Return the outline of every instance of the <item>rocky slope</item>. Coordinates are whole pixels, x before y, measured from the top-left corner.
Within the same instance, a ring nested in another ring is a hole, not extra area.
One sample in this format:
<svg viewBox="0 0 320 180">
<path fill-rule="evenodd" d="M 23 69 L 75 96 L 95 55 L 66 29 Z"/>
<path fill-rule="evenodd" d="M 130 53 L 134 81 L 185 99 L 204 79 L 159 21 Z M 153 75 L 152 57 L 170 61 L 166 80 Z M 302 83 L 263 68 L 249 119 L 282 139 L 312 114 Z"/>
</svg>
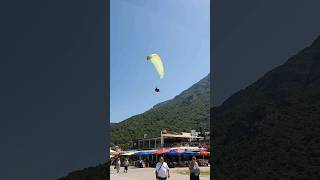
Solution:
<svg viewBox="0 0 320 180">
<path fill-rule="evenodd" d="M 317 38 L 312 45 L 306 48 L 290 59 L 284 64 L 267 73 L 260 79 L 245 89 L 240 91 L 232 96 L 219 107 L 213 108 L 214 136 L 214 151 L 215 171 L 214 176 L 218 179 L 300 179 L 320 179 L 320 85 L 320 38 Z"/>
</svg>

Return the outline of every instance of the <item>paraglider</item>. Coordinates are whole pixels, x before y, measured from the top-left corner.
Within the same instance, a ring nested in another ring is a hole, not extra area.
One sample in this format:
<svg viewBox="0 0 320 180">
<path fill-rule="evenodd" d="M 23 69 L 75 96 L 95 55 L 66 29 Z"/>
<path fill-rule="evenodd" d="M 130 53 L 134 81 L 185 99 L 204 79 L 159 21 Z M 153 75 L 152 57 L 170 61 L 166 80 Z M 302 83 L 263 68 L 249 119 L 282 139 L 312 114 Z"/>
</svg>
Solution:
<svg viewBox="0 0 320 180">
<path fill-rule="evenodd" d="M 151 62 L 156 70 L 158 74 L 160 79 L 163 79 L 164 77 L 164 68 L 163 63 L 159 55 L 154 53 L 152 54 L 148 56 L 147 55 L 147 60 Z M 156 92 L 160 92 L 160 88 L 159 90 L 156 86 L 155 90 Z"/>
</svg>

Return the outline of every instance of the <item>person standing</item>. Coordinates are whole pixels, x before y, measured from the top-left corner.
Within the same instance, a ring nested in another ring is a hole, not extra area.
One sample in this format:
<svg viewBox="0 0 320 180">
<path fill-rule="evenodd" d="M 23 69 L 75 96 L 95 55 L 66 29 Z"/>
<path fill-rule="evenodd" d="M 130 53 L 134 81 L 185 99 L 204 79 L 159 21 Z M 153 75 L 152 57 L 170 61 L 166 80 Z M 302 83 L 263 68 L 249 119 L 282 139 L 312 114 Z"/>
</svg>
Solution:
<svg viewBox="0 0 320 180">
<path fill-rule="evenodd" d="M 159 161 L 156 165 L 156 169 L 155 174 L 157 180 L 168 180 L 166 179 L 171 177 L 170 176 L 169 168 L 166 162 L 164 162 L 164 158 L 162 156 L 161 158 L 160 156 Z"/>
<path fill-rule="evenodd" d="M 128 169 L 129 163 L 128 159 L 126 159 L 123 164 L 124 164 L 124 172 L 127 173 Z"/>
<path fill-rule="evenodd" d="M 121 164 L 120 158 L 119 157 L 116 161 L 116 167 L 117 173 L 119 173 Z"/>
<path fill-rule="evenodd" d="M 192 158 L 192 161 L 189 166 L 190 174 L 190 180 L 199 180 L 200 170 L 198 163 L 196 162 L 196 158 L 194 155 Z"/>
</svg>

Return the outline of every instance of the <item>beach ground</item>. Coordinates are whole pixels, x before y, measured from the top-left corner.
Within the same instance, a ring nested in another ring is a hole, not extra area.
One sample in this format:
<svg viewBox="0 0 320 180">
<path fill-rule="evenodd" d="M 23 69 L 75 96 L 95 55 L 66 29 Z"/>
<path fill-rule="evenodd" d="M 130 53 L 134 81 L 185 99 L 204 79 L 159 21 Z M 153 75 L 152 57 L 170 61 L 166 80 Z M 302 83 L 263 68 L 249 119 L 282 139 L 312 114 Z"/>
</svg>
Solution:
<svg viewBox="0 0 320 180">
<path fill-rule="evenodd" d="M 128 173 L 123 173 L 124 169 L 122 166 L 119 174 L 117 174 L 115 168 L 114 170 L 112 165 L 110 168 L 110 176 L 111 180 L 155 180 L 155 169 L 153 168 L 141 168 L 129 167 Z M 171 168 L 170 171 L 170 178 L 167 180 L 189 180 L 188 168 L 186 167 L 179 168 L 181 167 L 177 168 Z M 202 180 L 209 180 L 210 178 L 210 168 L 208 167 L 201 167 L 200 170 L 201 171 L 200 178 Z"/>
</svg>

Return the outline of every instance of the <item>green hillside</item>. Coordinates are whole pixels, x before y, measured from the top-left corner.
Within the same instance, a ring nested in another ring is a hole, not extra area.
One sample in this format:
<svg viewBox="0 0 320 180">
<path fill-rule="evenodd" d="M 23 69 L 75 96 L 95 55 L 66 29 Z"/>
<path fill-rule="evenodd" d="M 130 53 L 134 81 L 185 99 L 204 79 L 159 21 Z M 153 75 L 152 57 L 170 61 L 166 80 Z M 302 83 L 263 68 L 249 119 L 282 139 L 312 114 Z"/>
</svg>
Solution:
<svg viewBox="0 0 320 180">
<path fill-rule="evenodd" d="M 320 37 L 314 43 L 290 59 L 284 64 L 267 73 L 267 74 L 247 88 L 240 91 L 231 97 L 219 107 L 213 108 L 215 144 L 214 158 L 215 162 L 214 178 L 219 179 L 238 179 L 236 180 L 259 179 L 263 180 L 272 179 L 290 180 L 293 179 L 320 179 L 320 63 Z"/>
<path fill-rule="evenodd" d="M 209 75 L 171 100 L 166 101 L 158 104 L 148 111 L 144 113 L 127 119 L 119 123 L 110 123 L 110 129 L 111 143 L 121 145 L 124 143 L 128 142 L 132 139 L 141 138 L 146 133 L 150 137 L 155 136 L 159 136 L 160 132 L 160 129 L 165 129 L 177 131 L 188 131 L 192 129 L 198 129 L 201 127 L 205 130 L 209 130 L 209 117 L 210 105 L 209 101 L 210 95 L 210 79 Z M 66 176 L 59 179 L 60 180 L 104 180 L 108 177 L 106 164 L 88 168 L 82 170 L 71 172 Z"/>
<path fill-rule="evenodd" d="M 255 179 L 264 180 L 298 180 L 302 179 L 315 180 L 320 179 L 320 54 L 320 36 L 308 47 L 290 59 L 284 64 L 271 71 L 250 86 L 227 99 L 221 106 L 211 109 L 214 125 L 214 142 L 213 146 L 214 170 L 212 174 L 214 179 L 237 180 L 251 180 Z M 203 99 L 205 103 L 198 110 L 209 107 L 209 81 L 209 77 L 207 77 L 173 100 L 160 105 L 141 115 L 136 116 L 116 125 L 120 132 L 120 127 L 129 128 L 128 124 L 132 123 L 136 129 L 151 128 L 155 127 L 150 114 L 158 115 L 165 112 L 176 118 L 175 114 L 169 112 L 172 106 L 174 112 L 185 112 L 189 114 L 188 109 L 195 114 L 199 113 L 190 110 L 199 102 L 188 96 L 198 94 L 197 99 Z M 79 179 L 101 180 L 97 175 L 105 173 L 104 169 L 97 167 L 89 171 L 85 170 L 76 172 L 65 177 L 70 180 Z M 165 128 L 164 122 L 172 124 L 177 128 L 175 124 L 162 119 L 161 127 Z M 144 126 L 131 120 L 137 118 Z M 187 118 L 187 124 L 193 124 L 192 119 Z M 178 125 L 184 126 L 184 121 Z M 179 110 L 179 106 L 184 107 Z"/>
<path fill-rule="evenodd" d="M 91 167 L 69 173 L 67 176 L 59 178 L 58 180 L 108 180 L 109 178 L 108 174 L 107 174 L 109 166 L 108 168 L 107 164 L 101 164 L 95 167 Z"/>
<path fill-rule="evenodd" d="M 175 131 L 189 131 L 192 129 L 200 129 L 200 127 L 204 130 L 209 130 L 210 96 L 210 78 L 209 75 L 171 100 L 160 103 L 144 113 L 129 118 L 119 123 L 113 124 L 110 128 L 111 145 L 120 145 L 125 147 L 125 144 L 138 138 L 142 138 L 144 134 L 148 134 L 148 137 L 156 137 L 160 135 L 160 131 L 164 129 Z"/>
</svg>

